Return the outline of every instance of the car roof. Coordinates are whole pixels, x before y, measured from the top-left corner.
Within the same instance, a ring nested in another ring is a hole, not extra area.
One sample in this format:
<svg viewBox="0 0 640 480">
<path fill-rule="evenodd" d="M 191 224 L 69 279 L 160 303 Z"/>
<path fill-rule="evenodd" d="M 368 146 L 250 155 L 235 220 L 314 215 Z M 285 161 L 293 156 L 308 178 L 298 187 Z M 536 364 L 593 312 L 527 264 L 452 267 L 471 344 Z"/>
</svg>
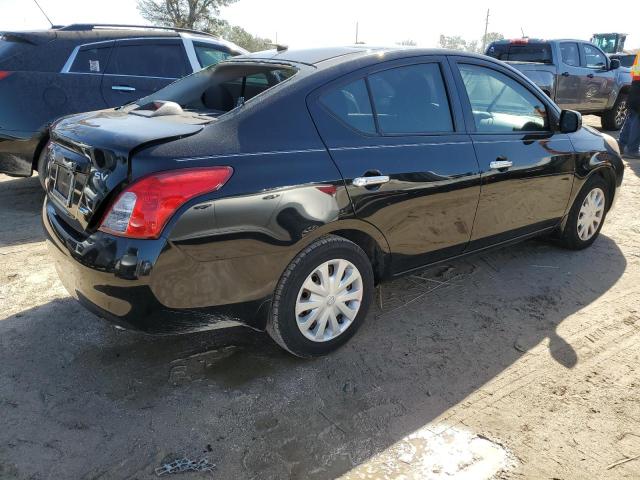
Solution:
<svg viewBox="0 0 640 480">
<path fill-rule="evenodd" d="M 348 62 L 365 57 L 383 57 L 387 60 L 409 56 L 442 55 L 451 55 L 477 57 L 477 54 L 449 49 L 423 48 L 396 46 L 379 46 L 358 45 L 354 46 L 328 47 L 321 48 L 270 50 L 252 53 L 236 57 L 227 61 L 239 61 L 253 60 L 260 61 L 264 60 L 289 63 L 297 63 L 311 65 L 321 68 Z"/>
</svg>

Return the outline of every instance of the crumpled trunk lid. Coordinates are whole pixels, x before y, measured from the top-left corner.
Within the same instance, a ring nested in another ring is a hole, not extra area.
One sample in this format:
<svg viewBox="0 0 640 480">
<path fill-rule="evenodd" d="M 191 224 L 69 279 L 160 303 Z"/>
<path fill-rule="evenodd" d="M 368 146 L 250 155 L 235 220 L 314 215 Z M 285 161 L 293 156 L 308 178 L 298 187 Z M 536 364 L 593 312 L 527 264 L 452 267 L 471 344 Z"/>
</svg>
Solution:
<svg viewBox="0 0 640 480">
<path fill-rule="evenodd" d="M 79 232 L 90 231 L 96 228 L 110 200 L 118 194 L 130 180 L 131 160 L 137 150 L 152 145 L 190 136 L 200 132 L 208 121 L 200 116 L 188 114 L 149 118 L 129 113 L 130 108 L 121 108 L 70 116 L 57 121 L 51 128 L 51 141 L 47 148 L 49 170 L 47 193 L 59 212 L 63 213 L 66 222 Z"/>
</svg>

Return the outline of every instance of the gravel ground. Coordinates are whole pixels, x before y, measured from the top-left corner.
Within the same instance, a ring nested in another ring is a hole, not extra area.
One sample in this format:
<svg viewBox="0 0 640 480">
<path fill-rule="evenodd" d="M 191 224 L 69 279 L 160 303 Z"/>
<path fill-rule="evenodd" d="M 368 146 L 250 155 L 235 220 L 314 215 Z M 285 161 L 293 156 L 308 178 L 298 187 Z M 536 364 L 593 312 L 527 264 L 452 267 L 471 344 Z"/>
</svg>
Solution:
<svg viewBox="0 0 640 480">
<path fill-rule="evenodd" d="M 638 302 L 640 271 L 640 162 L 629 163 L 621 196 L 598 241 L 585 252 L 567 252 L 539 240 L 449 263 L 382 286 L 377 304 L 357 336 L 345 347 L 329 357 L 304 362 L 287 356 L 265 335 L 243 329 L 167 338 L 155 338 L 116 330 L 84 310 L 61 287 L 45 248 L 39 217 L 42 195 L 37 179 L 0 179 L 0 479 L 86 479 L 155 478 L 154 469 L 177 458 L 206 459 L 217 465 L 213 471 L 187 474 L 179 478 L 279 479 L 380 478 L 514 478 L 601 479 L 640 478 L 640 306 Z"/>
</svg>

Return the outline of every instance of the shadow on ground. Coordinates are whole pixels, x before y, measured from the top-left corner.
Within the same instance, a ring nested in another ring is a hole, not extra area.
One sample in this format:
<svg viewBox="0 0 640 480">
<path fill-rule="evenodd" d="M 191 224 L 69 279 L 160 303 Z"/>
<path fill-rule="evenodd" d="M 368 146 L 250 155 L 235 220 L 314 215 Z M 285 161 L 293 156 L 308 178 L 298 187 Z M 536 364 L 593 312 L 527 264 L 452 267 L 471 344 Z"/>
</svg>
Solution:
<svg viewBox="0 0 640 480">
<path fill-rule="evenodd" d="M 176 337 L 150 337 L 115 330 L 67 298 L 0 320 L 0 405 L 3 427 L 0 431 L 0 478 L 153 478 L 153 469 L 164 461 L 183 456 L 198 459 L 205 457 L 217 464 L 216 478 L 269 478 L 330 479 L 344 473 L 444 413 L 514 363 L 531 348 L 549 338 L 549 357 L 569 370 L 579 361 L 575 350 L 556 331 L 562 320 L 599 298 L 622 276 L 627 263 L 614 241 L 603 235 L 589 251 L 566 252 L 546 243 L 534 241 L 497 252 L 450 263 L 383 285 L 376 307 L 352 342 L 329 357 L 306 361 L 295 359 L 282 352 L 266 335 L 242 329 Z"/>
<path fill-rule="evenodd" d="M 44 193 L 37 176 L 27 178 L 13 178 L 0 182 L 0 219 L 0 247 L 42 241 L 44 240 L 44 234 L 41 223 L 40 216 Z"/>
</svg>

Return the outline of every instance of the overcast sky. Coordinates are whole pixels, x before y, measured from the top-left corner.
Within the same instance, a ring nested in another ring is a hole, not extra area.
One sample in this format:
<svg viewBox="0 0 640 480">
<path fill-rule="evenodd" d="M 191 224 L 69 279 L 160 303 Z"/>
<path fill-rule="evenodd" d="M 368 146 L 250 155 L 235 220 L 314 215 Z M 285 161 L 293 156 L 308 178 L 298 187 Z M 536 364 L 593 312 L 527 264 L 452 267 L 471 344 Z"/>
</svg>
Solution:
<svg viewBox="0 0 640 480">
<path fill-rule="evenodd" d="M 279 42 L 293 46 L 302 46 L 349 44 L 355 42 L 355 25 L 359 22 L 360 40 L 379 45 L 392 44 L 410 38 L 425 47 L 437 46 L 440 34 L 462 36 L 468 40 L 482 38 L 487 8 L 491 10 L 489 30 L 502 33 L 507 38 L 520 37 L 523 31 L 529 37 L 589 39 L 595 32 L 618 32 L 629 33 L 627 48 L 640 48 L 640 0 L 626 0 L 606 2 L 592 0 L 541 2 L 539 7 L 532 1 L 478 0 L 450 0 L 431 2 L 427 0 L 325 0 L 315 1 L 293 0 L 240 0 L 235 4 L 224 9 L 221 15 L 234 24 L 238 24 L 252 33 L 274 40 L 277 32 Z M 38 0 L 54 23 L 60 24 L 92 22 L 101 23 L 146 23 L 136 11 L 136 0 Z M 0 0 L 0 30 L 45 28 L 49 25 L 32 0 Z M 603 5 L 612 6 L 606 10 Z"/>
</svg>

